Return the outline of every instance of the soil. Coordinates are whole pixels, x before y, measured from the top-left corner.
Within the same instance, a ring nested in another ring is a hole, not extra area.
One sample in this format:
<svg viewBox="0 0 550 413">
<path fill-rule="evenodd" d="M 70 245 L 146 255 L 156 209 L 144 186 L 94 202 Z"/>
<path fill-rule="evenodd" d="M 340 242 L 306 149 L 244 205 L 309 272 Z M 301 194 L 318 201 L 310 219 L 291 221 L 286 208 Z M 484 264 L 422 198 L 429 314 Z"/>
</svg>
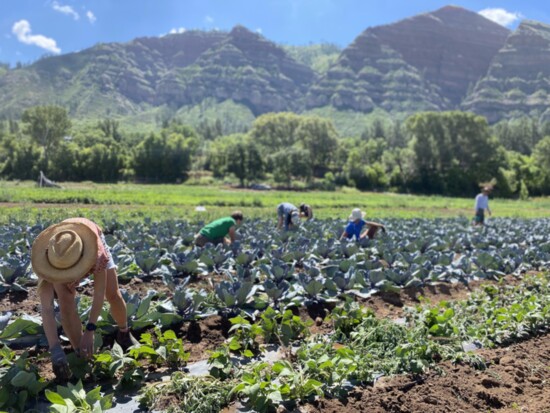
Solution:
<svg viewBox="0 0 550 413">
<path fill-rule="evenodd" d="M 448 374 L 442 377 L 434 373 L 420 379 L 403 376 L 389 379 L 383 378 L 375 386 L 354 391 L 347 401 L 326 400 L 304 407 L 301 411 L 310 413 L 325 412 L 364 412 L 367 405 L 373 411 L 413 412 L 423 410 L 427 413 L 445 411 L 453 412 L 508 408 L 519 405 L 524 411 L 543 412 L 543 406 L 550 413 L 550 372 L 547 367 L 550 363 L 550 338 L 546 336 L 507 348 L 481 353 L 494 363 L 486 372 L 479 372 L 467 366 L 442 365 Z M 357 300 L 362 304 L 369 307 L 380 317 L 397 318 L 402 316 L 404 307 L 418 305 L 422 299 L 435 303 L 444 300 L 449 301 L 466 299 L 471 292 L 495 281 L 482 280 L 464 284 L 440 284 L 411 289 L 405 289 L 397 293 L 380 292 L 369 298 Z M 190 353 L 189 363 L 207 359 L 211 352 L 226 341 L 231 324 L 226 317 L 216 315 L 198 321 L 182 323 L 174 328 L 178 336 L 184 339 L 185 350 Z M 25 314 L 39 316 L 39 301 L 35 288 L 29 288 L 29 292 L 10 292 L 0 296 L 0 311 L 12 311 L 17 316 Z M 326 319 L 335 304 L 319 304 L 292 309 L 302 320 L 310 323 L 311 334 L 324 334 L 332 332 L 332 323 Z M 122 286 L 132 293 L 146 294 L 147 290 L 153 288 L 166 297 L 171 297 L 171 292 L 160 279 L 146 280 L 133 279 Z M 54 379 L 49 359 L 38 357 L 42 349 L 32 348 L 30 353 L 42 376 L 48 380 Z M 206 278 L 191 281 L 194 287 L 209 289 L 213 286 Z M 91 296 L 93 292 L 93 285 L 78 288 L 80 294 Z M 502 281 L 512 285 L 521 281 L 517 277 L 508 276 Z M 105 345 L 112 344 L 113 337 L 104 337 Z M 72 351 L 67 345 L 66 352 Z M 454 404 L 446 404 L 452 399 Z"/>
<path fill-rule="evenodd" d="M 433 372 L 423 376 L 398 376 L 391 378 L 382 378 L 371 387 L 356 388 L 345 401 L 323 399 L 315 403 L 304 406 L 294 412 L 315 413 L 361 413 L 367 411 L 375 413 L 380 412 L 410 413 L 415 412 L 429 413 L 452 412 L 530 412 L 537 413 L 550 412 L 550 336 L 546 335 L 504 348 L 485 350 L 478 352 L 490 364 L 486 370 L 480 371 L 466 365 L 441 364 L 443 375 Z"/>
</svg>

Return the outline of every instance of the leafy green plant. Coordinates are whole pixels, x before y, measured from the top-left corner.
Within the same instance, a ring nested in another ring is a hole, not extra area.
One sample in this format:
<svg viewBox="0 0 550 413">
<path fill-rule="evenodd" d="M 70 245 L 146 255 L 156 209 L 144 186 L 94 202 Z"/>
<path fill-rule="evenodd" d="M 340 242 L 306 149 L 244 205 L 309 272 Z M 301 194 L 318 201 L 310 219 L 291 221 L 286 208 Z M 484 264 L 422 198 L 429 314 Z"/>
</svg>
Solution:
<svg viewBox="0 0 550 413">
<path fill-rule="evenodd" d="M 337 395 L 341 392 L 345 382 L 353 376 L 357 366 L 355 353 L 350 349 L 341 345 L 334 345 L 330 343 L 306 343 L 297 351 L 297 358 L 304 371 L 308 376 L 313 378 L 322 383 L 326 394 L 333 395 Z"/>
<path fill-rule="evenodd" d="M 293 341 L 309 336 L 309 326 L 313 323 L 302 321 L 300 317 L 294 314 L 290 309 L 286 310 L 282 313 L 269 307 L 260 316 L 261 320 L 259 324 L 265 342 L 276 342 L 288 345 Z"/>
<path fill-rule="evenodd" d="M 94 365 L 93 372 L 96 377 L 112 379 L 113 378 L 118 380 L 117 387 L 124 388 L 130 388 L 138 386 L 144 378 L 144 373 L 138 361 L 134 358 L 126 355 L 118 343 L 115 343 L 110 351 L 106 351 L 94 356 Z"/>
<path fill-rule="evenodd" d="M 28 358 L 28 354 L 25 351 L 21 356 L 17 357 L 14 352 L 5 347 L 0 350 L 0 409 L 17 412 L 24 412 L 28 403 L 37 397 L 43 389 L 47 386 L 47 382 L 39 376 L 36 366 L 31 363 Z"/>
<path fill-rule="evenodd" d="M 218 379 L 222 380 L 226 380 L 234 376 L 237 370 L 234 364 L 231 359 L 231 355 L 229 345 L 225 344 L 210 354 L 208 361 L 210 367 L 209 371 L 210 375 Z"/>
<path fill-rule="evenodd" d="M 335 307 L 332 311 L 330 317 L 332 321 L 335 332 L 342 338 L 349 337 L 350 333 L 362 322 L 365 317 L 373 317 L 374 313 L 369 309 L 359 306 L 359 304 L 353 301 L 347 301 L 341 306 Z"/>
<path fill-rule="evenodd" d="M 129 352 L 130 356 L 136 359 L 144 358 L 148 359 L 157 364 L 166 363 L 166 365 L 172 368 L 180 368 L 184 366 L 189 358 L 189 353 L 185 352 L 182 339 L 177 337 L 173 330 L 168 330 L 163 332 L 158 328 L 156 328 L 154 337 L 151 333 L 145 333 L 141 335 L 140 341 L 142 345 L 131 348 Z"/>
<path fill-rule="evenodd" d="M 112 407 L 112 393 L 102 397 L 100 392 L 101 388 L 97 387 L 87 393 L 83 388 L 82 382 L 80 381 L 75 385 L 69 383 L 67 387 L 61 386 L 57 386 L 57 392 L 46 389 L 45 394 L 46 398 L 53 404 L 50 407 L 50 413 L 101 413 Z"/>
<path fill-rule="evenodd" d="M 284 402 L 294 402 L 300 400 L 306 400 L 315 395 L 323 396 L 322 383 L 312 378 L 305 375 L 300 371 L 296 371 L 290 362 L 286 361 L 278 361 L 271 365 L 266 362 L 255 363 L 244 372 L 241 377 L 241 382 L 233 388 L 232 393 L 244 397 L 247 404 L 255 410 L 261 413 L 272 411 L 277 406 Z"/>
<path fill-rule="evenodd" d="M 262 329 L 257 323 L 252 323 L 240 315 L 229 320 L 233 324 L 228 333 L 233 333 L 229 342 L 229 349 L 233 351 L 238 351 L 243 355 L 247 357 L 253 357 L 259 350 L 259 344 L 257 341 L 258 336 L 262 335 Z"/>
</svg>

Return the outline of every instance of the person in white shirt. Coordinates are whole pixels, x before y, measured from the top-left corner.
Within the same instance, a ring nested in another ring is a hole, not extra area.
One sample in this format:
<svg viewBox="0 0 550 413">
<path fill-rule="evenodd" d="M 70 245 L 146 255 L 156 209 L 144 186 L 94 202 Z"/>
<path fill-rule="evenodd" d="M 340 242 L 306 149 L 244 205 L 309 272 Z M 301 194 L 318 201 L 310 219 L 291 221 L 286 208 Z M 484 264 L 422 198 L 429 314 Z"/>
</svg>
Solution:
<svg viewBox="0 0 550 413">
<path fill-rule="evenodd" d="M 475 214 L 474 225 L 484 225 L 485 218 L 484 214 L 486 209 L 490 217 L 491 211 L 489 207 L 489 200 L 488 195 L 490 191 L 490 187 L 484 187 L 481 193 L 476 196 L 475 201 Z"/>
</svg>

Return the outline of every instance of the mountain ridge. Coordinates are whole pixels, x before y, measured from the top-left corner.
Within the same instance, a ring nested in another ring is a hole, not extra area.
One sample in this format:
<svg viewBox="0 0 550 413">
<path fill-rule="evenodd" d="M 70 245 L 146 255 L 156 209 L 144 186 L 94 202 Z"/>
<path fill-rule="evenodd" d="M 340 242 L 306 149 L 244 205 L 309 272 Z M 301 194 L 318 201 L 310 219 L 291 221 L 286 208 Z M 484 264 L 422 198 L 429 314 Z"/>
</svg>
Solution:
<svg viewBox="0 0 550 413">
<path fill-rule="evenodd" d="M 193 30 L 161 37 L 140 37 L 124 43 L 101 43 L 78 52 L 43 58 L 23 68 L 4 70 L 0 76 L 0 116 L 16 117 L 27 107 L 46 104 L 63 105 L 76 118 L 135 115 L 156 108 L 167 107 L 175 111 L 207 101 L 219 102 L 230 101 L 246 107 L 256 116 L 268 112 L 288 111 L 301 112 L 326 107 L 363 113 L 381 110 L 394 114 L 413 113 L 417 111 L 463 109 L 482 114 L 494 122 L 504 118 L 525 115 L 550 117 L 544 106 L 549 104 L 550 73 L 550 26 L 534 21 L 523 21 L 515 31 L 511 31 L 467 9 L 450 5 L 388 24 L 366 28 L 343 50 L 327 47 L 308 51 L 308 57 L 301 58 L 299 48 L 279 45 L 239 24 L 228 31 L 207 31 Z M 521 71 L 517 64 L 518 58 L 528 65 Z"/>
</svg>

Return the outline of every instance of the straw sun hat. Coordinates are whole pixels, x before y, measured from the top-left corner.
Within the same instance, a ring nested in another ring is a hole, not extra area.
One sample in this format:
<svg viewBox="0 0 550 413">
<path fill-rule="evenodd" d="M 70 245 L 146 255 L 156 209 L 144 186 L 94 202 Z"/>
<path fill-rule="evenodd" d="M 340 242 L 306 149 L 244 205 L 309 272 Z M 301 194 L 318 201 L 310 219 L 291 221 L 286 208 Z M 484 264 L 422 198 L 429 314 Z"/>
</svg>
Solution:
<svg viewBox="0 0 550 413">
<path fill-rule="evenodd" d="M 80 223 L 68 223 L 64 222 L 49 227 L 40 233 L 32 245 L 31 256 L 32 267 L 37 276 L 52 283 L 68 283 L 76 281 L 87 275 L 96 263 L 98 250 L 97 234 L 89 227 Z"/>
</svg>

